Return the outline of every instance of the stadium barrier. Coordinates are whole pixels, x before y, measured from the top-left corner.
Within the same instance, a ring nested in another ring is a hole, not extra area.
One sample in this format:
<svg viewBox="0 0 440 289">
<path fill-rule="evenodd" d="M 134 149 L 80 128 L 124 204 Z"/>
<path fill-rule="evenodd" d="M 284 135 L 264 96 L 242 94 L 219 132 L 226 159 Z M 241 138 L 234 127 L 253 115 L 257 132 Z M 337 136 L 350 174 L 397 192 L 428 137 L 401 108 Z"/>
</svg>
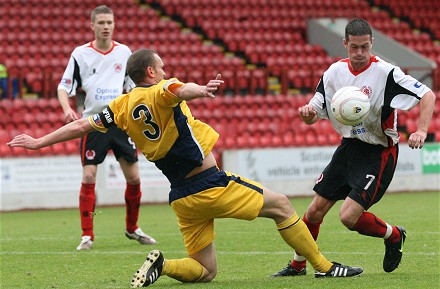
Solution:
<svg viewBox="0 0 440 289">
<path fill-rule="evenodd" d="M 67 208 L 76 208 L 78 204 L 78 196 L 81 180 L 81 164 L 78 156 L 22 158 L 6 158 L 0 159 L 2 177 L 1 182 L 1 211 L 28 209 Z M 332 146 L 327 147 L 252 149 L 228 150 L 224 151 L 222 161 L 224 169 L 258 181 L 276 191 L 285 194 L 290 197 L 301 196 L 311 196 L 314 182 L 330 159 L 336 147 Z M 412 150 L 405 144 L 400 145 L 400 154 L 394 179 L 388 191 L 395 192 L 440 191 L 440 143 L 429 143 L 421 150 Z M 108 157 L 98 169 L 97 182 L 97 206 L 114 205 L 124 204 L 125 179 L 116 160 L 112 157 Z M 143 195 L 141 202 L 146 203 L 164 203 L 168 202 L 169 183 L 155 166 L 140 156 L 140 169 Z"/>
</svg>

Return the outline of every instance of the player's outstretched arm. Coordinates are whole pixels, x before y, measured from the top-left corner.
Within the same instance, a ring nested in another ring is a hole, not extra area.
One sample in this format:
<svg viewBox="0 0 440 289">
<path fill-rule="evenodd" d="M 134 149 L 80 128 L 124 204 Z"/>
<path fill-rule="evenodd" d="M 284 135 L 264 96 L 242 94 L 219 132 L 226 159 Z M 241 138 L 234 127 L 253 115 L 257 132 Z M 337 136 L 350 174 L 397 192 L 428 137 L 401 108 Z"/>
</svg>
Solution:
<svg viewBox="0 0 440 289">
<path fill-rule="evenodd" d="M 32 150 L 36 150 L 57 143 L 62 142 L 80 137 L 90 132 L 95 130 L 89 122 L 88 117 L 83 119 L 79 119 L 64 126 L 40 138 L 36 139 L 28 135 L 24 134 L 18 135 L 11 140 L 7 145 L 11 147 L 21 147 Z"/>
<path fill-rule="evenodd" d="M 190 100 L 203 97 L 208 97 L 213 98 L 215 97 L 214 92 L 225 82 L 221 78 L 221 74 L 217 74 L 216 79 L 210 80 L 206 86 L 202 86 L 194 83 L 187 83 L 181 87 L 176 91 L 176 95 L 181 99 L 186 100 Z"/>
</svg>

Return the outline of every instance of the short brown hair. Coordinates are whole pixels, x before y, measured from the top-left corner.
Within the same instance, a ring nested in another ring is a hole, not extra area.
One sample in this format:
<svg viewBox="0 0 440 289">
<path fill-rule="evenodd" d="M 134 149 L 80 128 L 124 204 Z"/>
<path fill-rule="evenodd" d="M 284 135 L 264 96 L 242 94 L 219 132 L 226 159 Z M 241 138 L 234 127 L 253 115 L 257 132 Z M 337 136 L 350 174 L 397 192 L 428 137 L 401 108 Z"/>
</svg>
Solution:
<svg viewBox="0 0 440 289">
<path fill-rule="evenodd" d="M 147 67 L 153 67 L 155 64 L 155 59 L 154 55 L 158 53 L 151 49 L 139 49 L 131 54 L 127 62 L 127 72 L 129 76 L 133 81 L 137 85 L 145 80 L 146 75 L 145 71 Z"/>
<path fill-rule="evenodd" d="M 370 25 L 366 20 L 359 18 L 354 18 L 349 21 L 345 28 L 345 38 L 348 42 L 349 38 L 349 35 L 356 36 L 370 35 L 370 40 L 372 37 L 372 29 Z"/>
<path fill-rule="evenodd" d="M 95 19 L 97 14 L 112 14 L 113 16 L 113 12 L 108 6 L 104 5 L 100 5 L 102 6 L 98 6 L 95 8 L 94 9 L 91 14 L 91 22 L 94 23 Z"/>
</svg>

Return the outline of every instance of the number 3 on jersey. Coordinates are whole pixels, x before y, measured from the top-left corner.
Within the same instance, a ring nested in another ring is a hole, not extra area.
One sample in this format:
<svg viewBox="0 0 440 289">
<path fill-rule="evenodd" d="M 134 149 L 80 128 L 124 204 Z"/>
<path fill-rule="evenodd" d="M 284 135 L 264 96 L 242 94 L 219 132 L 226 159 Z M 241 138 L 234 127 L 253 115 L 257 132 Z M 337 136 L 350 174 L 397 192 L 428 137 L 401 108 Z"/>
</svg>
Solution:
<svg viewBox="0 0 440 289">
<path fill-rule="evenodd" d="M 132 116 L 134 120 L 138 120 L 142 118 L 143 121 L 149 128 L 143 131 L 143 133 L 148 139 L 153 140 L 157 140 L 160 136 L 161 134 L 159 126 L 156 122 L 153 121 L 153 116 L 150 111 L 148 107 L 144 104 L 139 104 L 141 105 L 136 106 L 132 113 Z"/>
</svg>

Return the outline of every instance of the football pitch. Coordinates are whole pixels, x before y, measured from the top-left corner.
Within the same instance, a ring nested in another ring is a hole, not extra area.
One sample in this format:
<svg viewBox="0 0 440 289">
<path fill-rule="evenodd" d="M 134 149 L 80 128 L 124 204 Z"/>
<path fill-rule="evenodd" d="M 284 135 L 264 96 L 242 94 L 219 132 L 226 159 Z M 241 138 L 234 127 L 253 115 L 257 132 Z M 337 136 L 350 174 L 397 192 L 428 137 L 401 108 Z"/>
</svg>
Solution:
<svg viewBox="0 0 440 289">
<path fill-rule="evenodd" d="M 408 234 L 405 245 L 403 259 L 398 269 L 391 273 L 385 273 L 382 268 L 384 247 L 382 239 L 363 236 L 347 230 L 338 220 L 340 202 L 331 210 L 321 227 L 318 244 L 324 255 L 330 260 L 350 265 L 363 267 L 364 272 L 360 277 L 327 279 L 314 279 L 312 267 L 308 264 L 306 276 L 271 278 L 266 277 L 284 267 L 293 256 L 293 252 L 282 240 L 272 220 L 264 219 L 246 221 L 227 219 L 216 220 L 215 227 L 217 235 L 215 241 L 218 257 L 218 275 L 211 283 L 193 284 L 184 284 L 165 276 L 160 277 L 150 288 L 235 288 L 239 289 L 276 288 L 416 288 L 440 288 L 440 192 L 388 194 L 370 210 L 380 218 L 394 225 L 404 225 Z M 95 243 L 91 251 L 75 251 L 80 239 L 79 213 L 77 209 L 4 212 L 0 214 L 1 235 L 0 240 L 1 288 L 129 288 L 132 275 L 144 261 L 148 251 L 152 249 L 160 249 L 166 258 L 182 258 L 186 255 L 175 216 L 168 204 L 150 205 L 146 204 L 141 207 L 139 224 L 145 232 L 155 237 L 159 244 L 152 246 L 142 245 L 125 237 L 125 207 L 97 207 L 95 219 Z M 312 198 L 295 198 L 290 200 L 301 217 Z"/>
</svg>

